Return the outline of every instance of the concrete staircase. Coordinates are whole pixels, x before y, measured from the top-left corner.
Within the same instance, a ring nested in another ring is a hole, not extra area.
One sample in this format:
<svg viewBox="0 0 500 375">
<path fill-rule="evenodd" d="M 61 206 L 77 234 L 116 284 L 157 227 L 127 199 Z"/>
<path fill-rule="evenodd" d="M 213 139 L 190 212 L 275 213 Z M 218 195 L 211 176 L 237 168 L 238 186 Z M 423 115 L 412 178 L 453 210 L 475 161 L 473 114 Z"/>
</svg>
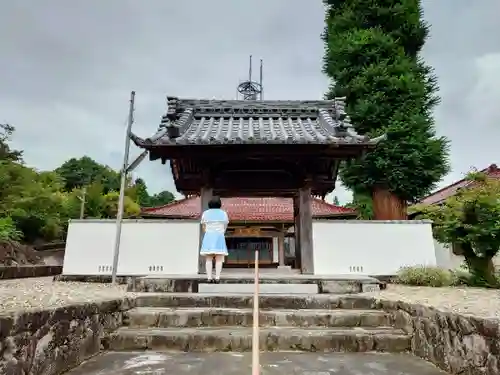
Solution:
<svg viewBox="0 0 500 375">
<path fill-rule="evenodd" d="M 341 295 L 304 295 L 300 296 L 268 295 L 260 297 L 260 350 L 265 351 L 334 351 L 357 352 L 375 351 L 392 352 L 404 352 L 410 350 L 410 337 L 404 330 L 397 327 L 397 320 L 389 313 L 376 309 L 371 300 L 362 297 Z M 110 337 L 109 349 L 114 351 L 127 350 L 149 350 L 212 351 L 250 351 L 252 338 L 252 296 L 242 295 L 200 294 L 192 293 L 143 293 L 137 299 L 137 306 L 126 314 L 124 321 L 125 326 L 119 329 Z"/>
</svg>

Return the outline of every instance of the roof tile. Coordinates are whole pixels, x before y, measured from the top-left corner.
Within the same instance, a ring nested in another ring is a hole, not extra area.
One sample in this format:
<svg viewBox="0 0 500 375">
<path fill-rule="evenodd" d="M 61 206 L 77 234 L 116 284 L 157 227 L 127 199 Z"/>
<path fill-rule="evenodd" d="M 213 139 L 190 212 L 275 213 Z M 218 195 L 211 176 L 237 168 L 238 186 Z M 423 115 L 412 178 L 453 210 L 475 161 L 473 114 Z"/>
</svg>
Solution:
<svg viewBox="0 0 500 375">
<path fill-rule="evenodd" d="M 231 221 L 279 221 L 288 222 L 293 221 L 293 200 L 290 198 L 284 198 L 272 197 L 266 198 L 252 197 L 248 198 L 236 197 L 222 198 L 223 207 L 227 212 Z M 143 214 L 155 216 L 178 218 L 197 219 L 200 217 L 201 208 L 200 197 L 190 197 L 173 202 L 163 206 L 143 209 Z M 312 204 L 313 217 L 327 217 L 347 215 L 355 215 L 355 210 L 339 206 L 334 205 L 313 197 Z"/>
<path fill-rule="evenodd" d="M 293 143 L 298 144 L 377 144 L 384 136 L 372 139 L 357 134 L 345 111 L 345 104 L 343 98 L 326 101 L 216 101 L 181 99 L 168 97 L 169 108 L 160 125 L 159 135 L 143 140 L 133 134 L 132 138 L 139 147 L 149 147 L 153 145 L 243 144 L 248 143 L 281 144 Z"/>
<path fill-rule="evenodd" d="M 441 203 L 448 198 L 456 194 L 460 189 L 465 188 L 473 184 L 473 182 L 468 180 L 464 178 L 449 185 L 429 195 L 421 200 L 420 203 L 425 204 L 437 204 Z M 484 173 L 491 178 L 500 179 L 500 170 L 495 163 L 488 167 L 480 171 L 480 172 Z"/>
</svg>

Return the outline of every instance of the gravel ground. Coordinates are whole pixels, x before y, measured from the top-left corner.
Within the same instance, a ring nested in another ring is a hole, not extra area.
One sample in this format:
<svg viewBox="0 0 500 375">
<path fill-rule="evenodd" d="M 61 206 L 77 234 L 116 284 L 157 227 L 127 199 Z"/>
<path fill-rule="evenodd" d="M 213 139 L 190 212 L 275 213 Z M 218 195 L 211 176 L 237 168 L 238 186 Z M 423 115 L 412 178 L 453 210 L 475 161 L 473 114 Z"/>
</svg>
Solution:
<svg viewBox="0 0 500 375">
<path fill-rule="evenodd" d="M 406 302 L 432 306 L 445 311 L 451 311 L 464 314 L 485 317 L 500 318 L 500 290 L 473 288 L 455 288 L 445 287 L 441 288 L 427 287 L 414 287 L 390 284 L 385 290 L 369 293 L 364 293 L 364 295 L 390 300 L 397 300 Z"/>
<path fill-rule="evenodd" d="M 52 282 L 52 276 L 43 278 L 31 278 L 0 281 L 0 313 L 19 310 L 50 308 L 75 303 L 89 302 L 123 297 L 127 295 L 125 285 L 118 285 L 91 283 L 65 282 Z M 500 290 L 489 290 L 473 288 L 444 288 L 412 287 L 397 285 L 389 285 L 386 290 L 370 293 L 366 293 L 362 295 L 392 300 L 399 300 L 411 303 L 430 305 L 443 310 L 457 312 L 479 316 L 500 318 Z"/>
<path fill-rule="evenodd" d="M 91 283 L 67 282 L 53 282 L 53 277 L 44 277 L 42 278 L 32 278 L 5 280 L 0 280 L 0 313 L 19 310 L 36 309 L 40 309 L 67 305 L 73 303 L 91 302 L 101 300 L 107 300 L 126 296 L 126 285 L 118 285 Z"/>
</svg>

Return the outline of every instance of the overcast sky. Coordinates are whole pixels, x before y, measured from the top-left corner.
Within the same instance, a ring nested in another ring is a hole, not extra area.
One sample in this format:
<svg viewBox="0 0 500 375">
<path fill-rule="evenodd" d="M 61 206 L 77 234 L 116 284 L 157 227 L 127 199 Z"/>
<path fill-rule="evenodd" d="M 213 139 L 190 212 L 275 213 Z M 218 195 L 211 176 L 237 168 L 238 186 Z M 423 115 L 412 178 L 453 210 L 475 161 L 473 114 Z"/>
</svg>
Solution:
<svg viewBox="0 0 500 375">
<path fill-rule="evenodd" d="M 146 0 L 0 0 L 0 122 L 8 122 L 16 127 L 15 146 L 24 150 L 27 164 L 43 169 L 53 169 L 69 158 L 88 155 L 100 162 L 119 169 L 121 161 L 130 90 L 136 90 L 136 123 L 133 130 L 142 137 L 154 133 L 165 110 L 165 94 L 183 97 L 234 98 L 237 82 L 246 77 L 248 54 L 264 59 L 265 99 L 321 99 L 329 83 L 321 71 L 323 47 L 320 37 L 325 19 L 321 0 L 260 0 L 246 1 L 224 0 Z M 423 56 L 435 68 L 441 89 L 442 102 L 435 114 L 438 131 L 452 139 L 452 172 L 441 185 L 459 178 L 473 166 L 481 169 L 497 161 L 500 127 L 500 2 L 496 0 L 426 0 L 424 4 L 426 20 L 433 26 Z M 153 191 L 174 188 L 169 167 L 146 160 L 136 171 Z M 335 192 L 344 202 L 350 197 L 342 188 Z M 140 152 L 133 148 L 132 157 Z"/>
</svg>

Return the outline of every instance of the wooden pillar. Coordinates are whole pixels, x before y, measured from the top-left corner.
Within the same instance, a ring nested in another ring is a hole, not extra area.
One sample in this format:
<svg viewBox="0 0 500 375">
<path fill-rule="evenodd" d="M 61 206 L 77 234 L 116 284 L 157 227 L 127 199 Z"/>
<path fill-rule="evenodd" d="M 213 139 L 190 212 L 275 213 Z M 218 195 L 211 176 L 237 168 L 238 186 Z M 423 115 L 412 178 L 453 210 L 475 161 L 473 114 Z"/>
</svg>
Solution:
<svg viewBox="0 0 500 375">
<path fill-rule="evenodd" d="M 280 234 L 278 238 L 278 256 L 279 266 L 281 267 L 285 265 L 284 237 L 284 233 L 280 233 Z"/>
<path fill-rule="evenodd" d="M 300 230 L 300 223 L 299 210 L 300 208 L 299 195 L 295 195 L 293 199 L 294 222 L 294 236 L 295 258 L 295 262 L 296 266 L 302 269 L 301 253 Z"/>
<path fill-rule="evenodd" d="M 211 199 L 212 199 L 213 195 L 213 189 L 211 188 L 205 187 L 201 189 L 200 194 L 201 200 L 200 198 L 201 206 L 201 214 L 206 210 L 208 209 L 208 204 Z M 198 273 L 205 273 L 205 261 L 203 257 L 199 254 L 199 248 L 198 251 Z M 200 249 L 201 245 L 203 238 L 203 231 L 200 223 L 200 230 L 199 247 Z M 201 215 L 200 218 L 201 220 Z"/>
<path fill-rule="evenodd" d="M 312 200 L 310 187 L 304 187 L 299 190 L 298 203 L 299 208 L 298 212 L 299 222 L 299 237 L 301 261 L 301 272 L 304 274 L 314 274 L 313 251 L 312 224 Z"/>
</svg>

